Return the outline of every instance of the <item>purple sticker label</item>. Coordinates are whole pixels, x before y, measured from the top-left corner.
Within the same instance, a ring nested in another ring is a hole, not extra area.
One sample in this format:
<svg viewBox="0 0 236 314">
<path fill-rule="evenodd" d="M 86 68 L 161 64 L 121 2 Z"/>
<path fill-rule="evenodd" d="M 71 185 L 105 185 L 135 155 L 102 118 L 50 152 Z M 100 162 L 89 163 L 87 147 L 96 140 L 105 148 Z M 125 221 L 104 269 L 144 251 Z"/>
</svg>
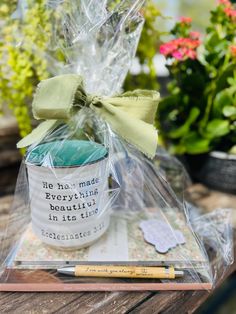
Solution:
<svg viewBox="0 0 236 314">
<path fill-rule="evenodd" d="M 140 227 L 142 230 L 144 235 L 144 239 L 149 243 L 155 246 L 156 251 L 160 253 L 167 253 L 169 249 L 173 248 L 180 244 L 184 244 L 186 242 L 184 237 L 181 231 L 173 229 L 169 224 L 163 221 L 154 219 L 143 221 L 140 223 Z"/>
</svg>

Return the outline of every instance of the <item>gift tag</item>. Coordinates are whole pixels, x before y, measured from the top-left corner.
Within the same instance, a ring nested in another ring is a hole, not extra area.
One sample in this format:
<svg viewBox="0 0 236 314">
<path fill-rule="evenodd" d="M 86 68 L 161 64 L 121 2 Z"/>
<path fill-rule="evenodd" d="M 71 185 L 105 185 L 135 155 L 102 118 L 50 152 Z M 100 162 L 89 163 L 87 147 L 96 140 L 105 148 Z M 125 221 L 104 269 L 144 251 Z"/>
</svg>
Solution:
<svg viewBox="0 0 236 314">
<path fill-rule="evenodd" d="M 186 242 L 184 237 L 181 231 L 173 229 L 172 228 L 169 224 L 163 221 L 154 219 L 149 219 L 151 220 L 142 221 L 139 226 L 142 230 L 144 235 L 144 239 L 149 243 L 155 246 L 156 251 L 160 253 L 167 253 L 169 249 L 173 248 L 180 244 L 184 244 Z"/>
</svg>

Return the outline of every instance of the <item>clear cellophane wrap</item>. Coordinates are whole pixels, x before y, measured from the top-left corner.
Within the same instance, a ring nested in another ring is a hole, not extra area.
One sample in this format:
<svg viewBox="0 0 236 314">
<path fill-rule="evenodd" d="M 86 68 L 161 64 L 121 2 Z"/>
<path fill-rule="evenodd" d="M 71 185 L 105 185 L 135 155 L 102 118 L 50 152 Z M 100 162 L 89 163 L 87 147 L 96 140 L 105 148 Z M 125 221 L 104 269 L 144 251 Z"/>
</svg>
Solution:
<svg viewBox="0 0 236 314">
<path fill-rule="evenodd" d="M 82 109 L 66 123 L 61 123 L 45 135 L 43 139 L 29 147 L 21 165 L 15 191 L 14 201 L 9 213 L 8 223 L 5 232 L 1 233 L 1 269 L 3 273 L 8 269 L 8 275 L 4 277 L 7 283 L 11 271 L 17 268 L 16 258 L 27 231 L 33 247 L 38 243 L 30 258 L 34 261 L 28 268 L 33 269 L 40 268 L 41 251 L 53 249 L 57 257 L 69 248 L 76 250 L 85 250 L 80 248 L 96 244 L 102 238 L 91 237 L 91 242 L 83 238 L 89 237 L 88 228 L 102 226 L 107 230 L 104 236 L 114 227 L 113 219 L 124 220 L 126 225 L 119 222 L 116 236 L 123 232 L 127 235 L 122 238 L 132 244 L 122 243 L 129 252 L 124 262 L 144 261 L 155 266 L 155 258 L 159 265 L 174 266 L 184 270 L 184 277 L 174 281 L 179 283 L 183 282 L 198 283 L 204 287 L 204 283 L 215 284 L 233 261 L 233 250 L 232 229 L 230 225 L 230 209 L 220 209 L 208 214 L 200 215 L 201 211 L 187 202 L 184 197 L 187 179 L 184 169 L 180 163 L 159 147 L 153 160 L 147 157 L 135 147 L 116 134 L 110 125 L 87 107 Z M 109 97 L 122 92 L 122 86 L 135 54 L 144 21 L 141 14 L 143 0 L 108 1 L 84 0 L 57 1 L 48 0 L 45 7 L 50 17 L 48 36 L 48 48 L 46 52 L 35 46 L 35 52 L 40 54 L 48 61 L 48 70 L 54 75 L 72 73 L 82 75 L 86 92 L 104 97 Z M 159 242 L 158 248 L 144 237 L 144 231 L 140 226 L 141 222 L 147 222 L 151 228 L 145 230 Z M 164 252 L 160 252 L 166 244 L 162 237 L 164 232 L 176 244 Z M 152 229 L 152 221 L 166 225 L 159 233 Z M 115 259 L 116 253 L 110 248 L 109 262 Z M 185 240 L 181 242 L 175 230 L 181 231 Z M 47 266 L 47 255 L 42 268 L 50 268 L 51 259 Z M 37 31 L 45 32 L 40 24 Z M 138 251 L 143 252 L 143 256 L 134 254 Z M 164 284 L 174 280 L 163 280 Z M 89 155 L 84 152 L 91 149 Z M 28 228 L 33 228 L 32 235 Z M 73 232 L 73 239 L 69 238 Z"/>
</svg>

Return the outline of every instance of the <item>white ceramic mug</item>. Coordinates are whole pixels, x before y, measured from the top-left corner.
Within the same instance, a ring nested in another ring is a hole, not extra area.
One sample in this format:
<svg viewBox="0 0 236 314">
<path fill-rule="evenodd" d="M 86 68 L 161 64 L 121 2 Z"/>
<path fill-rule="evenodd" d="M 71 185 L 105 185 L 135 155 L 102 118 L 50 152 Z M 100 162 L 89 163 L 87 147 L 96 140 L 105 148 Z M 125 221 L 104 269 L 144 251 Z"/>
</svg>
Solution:
<svg viewBox="0 0 236 314">
<path fill-rule="evenodd" d="M 44 242 L 50 245 L 63 248 L 78 248 L 87 246 L 99 238 L 107 229 L 109 225 L 110 215 L 109 209 L 108 166 L 108 157 L 106 156 L 100 160 L 87 164 L 75 167 L 51 167 L 41 166 L 26 162 L 28 173 L 30 200 L 32 223 L 32 228 L 35 234 Z"/>
</svg>

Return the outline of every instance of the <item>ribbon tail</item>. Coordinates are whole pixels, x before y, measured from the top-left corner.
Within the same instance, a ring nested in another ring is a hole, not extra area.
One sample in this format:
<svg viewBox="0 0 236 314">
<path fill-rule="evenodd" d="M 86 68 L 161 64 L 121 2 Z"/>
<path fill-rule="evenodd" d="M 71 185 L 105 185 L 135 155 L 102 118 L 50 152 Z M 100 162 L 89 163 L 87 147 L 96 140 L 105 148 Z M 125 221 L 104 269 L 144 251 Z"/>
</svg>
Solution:
<svg viewBox="0 0 236 314">
<path fill-rule="evenodd" d="M 124 133 L 119 130 L 117 130 L 117 133 L 121 135 L 128 143 L 132 144 L 139 150 L 148 157 L 152 159 L 154 158 L 156 153 L 158 141 L 158 135 L 157 131 L 154 126 L 145 122 L 141 121 L 136 121 L 136 126 L 138 126 L 138 129 L 137 127 L 133 128 L 128 123 L 125 129 L 129 131 Z"/>
<path fill-rule="evenodd" d="M 133 145 L 143 153 L 150 158 L 154 158 L 156 152 L 158 140 L 158 136 L 157 131 L 153 125 L 146 122 L 133 117 L 126 112 L 117 108 L 112 105 L 108 103 L 103 102 L 103 107 L 99 108 L 94 106 L 91 106 L 94 111 L 104 119 L 107 123 L 111 125 L 112 130 L 114 131 L 129 143 Z"/>
<path fill-rule="evenodd" d="M 58 123 L 58 120 L 46 120 L 37 126 L 32 132 L 17 143 L 17 148 L 23 148 L 29 146 L 33 144 L 38 143 L 53 129 L 55 128 Z"/>
</svg>

